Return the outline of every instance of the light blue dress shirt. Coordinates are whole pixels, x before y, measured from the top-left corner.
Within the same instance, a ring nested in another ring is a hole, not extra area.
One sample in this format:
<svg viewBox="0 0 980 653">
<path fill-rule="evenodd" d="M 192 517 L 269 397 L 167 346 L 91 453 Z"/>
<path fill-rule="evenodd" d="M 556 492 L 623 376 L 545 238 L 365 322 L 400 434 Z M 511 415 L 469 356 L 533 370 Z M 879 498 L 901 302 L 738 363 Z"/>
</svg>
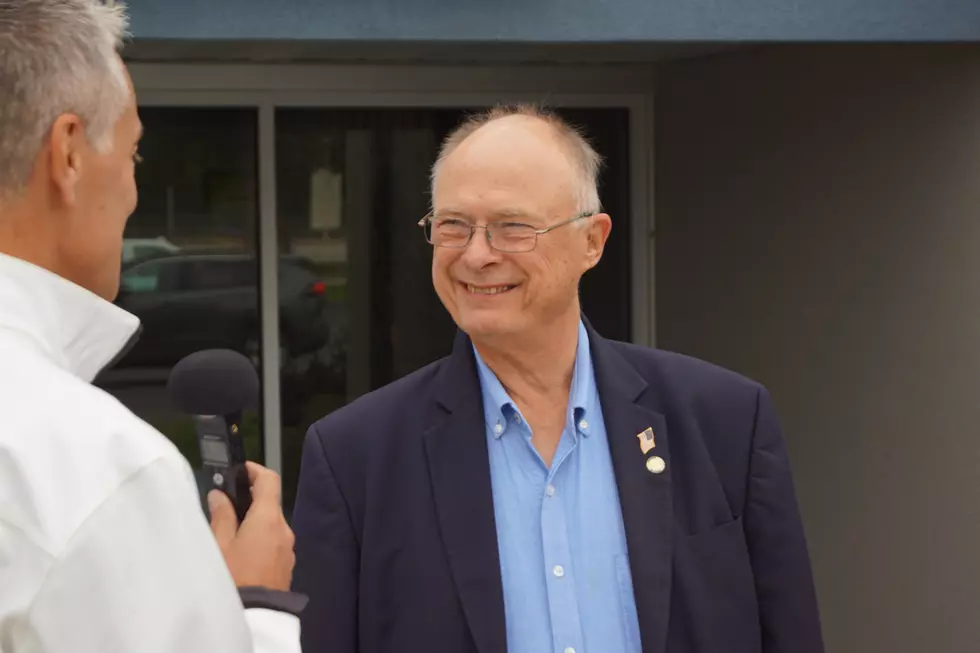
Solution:
<svg viewBox="0 0 980 653">
<path fill-rule="evenodd" d="M 484 405 L 493 495 L 505 608 L 508 653 L 641 653 L 640 637 L 618 492 L 592 364 L 587 331 L 581 322 L 565 428 L 549 470 L 531 443 L 531 429 L 492 371 L 476 352 Z"/>
</svg>

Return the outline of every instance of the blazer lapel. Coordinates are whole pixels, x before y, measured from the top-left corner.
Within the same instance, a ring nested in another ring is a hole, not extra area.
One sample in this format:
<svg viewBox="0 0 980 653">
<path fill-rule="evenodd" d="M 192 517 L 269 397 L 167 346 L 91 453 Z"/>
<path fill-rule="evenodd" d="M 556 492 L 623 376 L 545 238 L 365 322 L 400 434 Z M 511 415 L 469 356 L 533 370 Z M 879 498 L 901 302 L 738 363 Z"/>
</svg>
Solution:
<svg viewBox="0 0 980 653">
<path fill-rule="evenodd" d="M 461 333 L 457 335 L 453 352 L 434 384 L 434 397 L 439 405 L 434 407 L 433 423 L 425 432 L 425 448 L 441 534 L 464 613 L 478 650 L 482 653 L 503 653 L 506 649 L 506 632 L 502 586 L 482 398 L 474 355 L 468 337 Z"/>
<path fill-rule="evenodd" d="M 648 406 L 644 400 L 647 383 L 613 346 L 593 331 L 586 321 L 589 332 L 594 370 L 618 486 L 642 642 L 642 650 L 646 653 L 661 653 L 665 647 L 669 615 L 672 574 L 672 549 L 673 527 L 670 455 L 665 417 Z M 655 447 L 644 455 L 637 436 L 648 428 L 653 430 Z M 647 469 L 647 460 L 659 456 L 667 465 L 659 475 Z"/>
</svg>

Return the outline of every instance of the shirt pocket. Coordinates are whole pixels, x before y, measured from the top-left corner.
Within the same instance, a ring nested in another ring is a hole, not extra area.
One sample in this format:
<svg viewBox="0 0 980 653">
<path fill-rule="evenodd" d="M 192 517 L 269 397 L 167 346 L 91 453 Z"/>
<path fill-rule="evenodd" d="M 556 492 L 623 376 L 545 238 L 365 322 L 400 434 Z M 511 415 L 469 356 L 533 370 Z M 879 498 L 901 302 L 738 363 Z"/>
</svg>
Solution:
<svg viewBox="0 0 980 653">
<path fill-rule="evenodd" d="M 615 558 L 617 581 L 620 597 L 620 611 L 627 653 L 642 653 L 639 625 L 632 580 L 628 557 L 619 553 Z"/>
</svg>

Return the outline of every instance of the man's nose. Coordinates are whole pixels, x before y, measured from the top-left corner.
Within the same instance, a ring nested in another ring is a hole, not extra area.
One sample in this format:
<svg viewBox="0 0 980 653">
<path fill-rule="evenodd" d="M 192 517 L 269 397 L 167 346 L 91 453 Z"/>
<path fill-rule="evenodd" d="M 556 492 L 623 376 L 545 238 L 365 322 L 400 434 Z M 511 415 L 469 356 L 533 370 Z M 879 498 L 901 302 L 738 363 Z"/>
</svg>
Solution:
<svg viewBox="0 0 980 653">
<path fill-rule="evenodd" d="M 486 228 L 475 229 L 469 242 L 463 253 L 463 257 L 467 264 L 477 267 L 481 267 L 489 263 L 497 261 L 500 257 L 500 253 L 491 246 Z"/>
</svg>

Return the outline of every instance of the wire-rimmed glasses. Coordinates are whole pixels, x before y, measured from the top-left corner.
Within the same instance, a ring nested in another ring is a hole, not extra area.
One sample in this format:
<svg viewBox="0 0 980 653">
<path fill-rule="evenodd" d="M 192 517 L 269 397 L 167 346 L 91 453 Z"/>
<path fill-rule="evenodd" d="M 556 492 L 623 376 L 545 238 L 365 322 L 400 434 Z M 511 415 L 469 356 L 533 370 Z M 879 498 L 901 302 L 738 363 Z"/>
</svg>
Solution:
<svg viewBox="0 0 980 653">
<path fill-rule="evenodd" d="M 593 213 L 583 213 L 544 228 L 538 229 L 530 225 L 506 220 L 493 222 L 483 225 L 474 225 L 457 217 L 440 217 L 430 213 L 421 219 L 418 224 L 423 229 L 427 242 L 437 247 L 456 248 L 463 248 L 467 247 L 477 229 L 485 229 L 488 244 L 498 251 L 510 253 L 519 253 L 532 251 L 536 246 L 538 236 L 573 222 L 593 216 Z"/>
</svg>

